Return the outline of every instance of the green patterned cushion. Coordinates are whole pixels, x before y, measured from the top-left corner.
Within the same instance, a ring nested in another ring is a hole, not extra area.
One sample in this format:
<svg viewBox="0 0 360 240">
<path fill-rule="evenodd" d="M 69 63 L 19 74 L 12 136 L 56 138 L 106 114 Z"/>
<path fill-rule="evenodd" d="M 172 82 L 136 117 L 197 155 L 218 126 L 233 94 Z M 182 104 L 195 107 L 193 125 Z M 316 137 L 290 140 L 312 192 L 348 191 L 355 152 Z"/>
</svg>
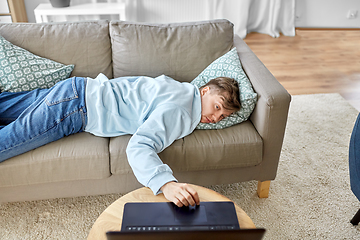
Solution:
<svg viewBox="0 0 360 240">
<path fill-rule="evenodd" d="M 219 77 L 229 77 L 235 79 L 239 83 L 241 108 L 239 111 L 224 119 L 217 123 L 199 123 L 196 129 L 222 129 L 242 122 L 247 120 L 250 115 L 255 107 L 257 100 L 257 95 L 254 91 L 250 82 L 242 68 L 238 54 L 236 48 L 233 48 L 232 50 L 217 59 L 213 62 L 191 82 L 193 84 L 199 87 L 203 86 L 209 81 L 214 78 Z"/>
<path fill-rule="evenodd" d="M 56 83 L 69 77 L 75 65 L 69 65 L 67 66 L 33 54 L 26 50 L 12 44 L 1 36 L 0 37 L 0 92 L 6 91 L 11 92 L 30 91 L 39 88 L 50 88 Z"/>
</svg>

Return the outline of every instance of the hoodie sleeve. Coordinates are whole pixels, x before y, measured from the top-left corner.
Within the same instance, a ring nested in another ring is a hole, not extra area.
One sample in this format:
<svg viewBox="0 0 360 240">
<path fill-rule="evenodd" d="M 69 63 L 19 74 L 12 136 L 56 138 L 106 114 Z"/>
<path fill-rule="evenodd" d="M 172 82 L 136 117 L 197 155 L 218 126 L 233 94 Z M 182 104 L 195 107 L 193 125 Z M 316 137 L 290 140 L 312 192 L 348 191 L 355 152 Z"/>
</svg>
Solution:
<svg viewBox="0 0 360 240">
<path fill-rule="evenodd" d="M 157 154 L 162 151 L 176 140 L 190 134 L 193 130 L 191 126 L 192 120 L 188 112 L 174 105 L 163 105 L 153 111 L 148 118 L 139 128 L 131 138 L 126 149 L 127 157 L 130 165 L 138 181 L 145 186 L 150 188 L 155 195 L 161 193 L 160 188 L 169 181 L 177 181 L 168 165 L 163 163 Z"/>
</svg>

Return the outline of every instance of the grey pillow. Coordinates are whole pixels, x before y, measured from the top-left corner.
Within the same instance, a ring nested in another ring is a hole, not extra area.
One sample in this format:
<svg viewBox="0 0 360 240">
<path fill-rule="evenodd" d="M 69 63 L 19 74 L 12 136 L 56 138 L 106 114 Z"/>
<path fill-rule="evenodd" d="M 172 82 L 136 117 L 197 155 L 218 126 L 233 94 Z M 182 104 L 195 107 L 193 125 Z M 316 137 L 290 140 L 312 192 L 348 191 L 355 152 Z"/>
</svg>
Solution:
<svg viewBox="0 0 360 240">
<path fill-rule="evenodd" d="M 236 48 L 233 49 L 213 62 L 191 82 L 193 84 L 199 87 L 199 88 L 204 85 L 209 81 L 214 78 L 221 77 L 229 77 L 235 79 L 239 85 L 240 95 L 241 109 L 237 112 L 222 120 L 216 123 L 199 123 L 196 129 L 221 129 L 246 121 L 251 114 L 255 107 L 257 100 L 257 95 L 254 91 L 250 82 L 242 68 L 241 64 Z"/>
<path fill-rule="evenodd" d="M 0 37 L 0 92 L 6 91 L 11 92 L 30 91 L 39 88 L 50 88 L 56 83 L 69 77 L 74 68 L 74 65 L 66 65 L 35 55 L 30 52 L 11 43 L 1 36 Z"/>
</svg>

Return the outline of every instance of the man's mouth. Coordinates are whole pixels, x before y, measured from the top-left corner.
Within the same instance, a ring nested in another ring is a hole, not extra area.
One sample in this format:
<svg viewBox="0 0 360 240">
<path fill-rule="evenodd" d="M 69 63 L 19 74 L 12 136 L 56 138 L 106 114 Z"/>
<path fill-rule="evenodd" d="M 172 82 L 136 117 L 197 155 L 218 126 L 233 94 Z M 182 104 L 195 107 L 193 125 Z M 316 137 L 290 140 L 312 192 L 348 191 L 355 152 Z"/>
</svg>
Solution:
<svg viewBox="0 0 360 240">
<path fill-rule="evenodd" d="M 212 123 L 212 121 L 210 120 L 211 119 L 203 115 L 201 121 L 203 123 Z"/>
</svg>

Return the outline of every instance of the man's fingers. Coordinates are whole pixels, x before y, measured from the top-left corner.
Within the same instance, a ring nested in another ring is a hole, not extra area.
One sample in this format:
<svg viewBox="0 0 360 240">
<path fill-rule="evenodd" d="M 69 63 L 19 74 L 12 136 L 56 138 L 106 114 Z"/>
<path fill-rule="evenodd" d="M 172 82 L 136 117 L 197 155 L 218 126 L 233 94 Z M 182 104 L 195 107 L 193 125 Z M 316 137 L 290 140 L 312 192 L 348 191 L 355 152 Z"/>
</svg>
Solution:
<svg viewBox="0 0 360 240">
<path fill-rule="evenodd" d="M 179 207 L 192 205 L 193 206 L 196 204 L 200 204 L 200 200 L 197 192 L 191 187 L 187 184 L 183 184 L 174 182 L 170 182 L 166 184 L 161 188 L 166 198 L 171 201 L 176 205 Z"/>
<path fill-rule="evenodd" d="M 200 204 L 200 200 L 197 191 L 193 189 L 193 188 L 186 184 L 184 184 L 180 193 L 182 195 L 179 199 L 183 204 L 183 205 L 187 206 L 191 205 L 192 206 L 198 205 Z"/>
<path fill-rule="evenodd" d="M 198 194 L 197 191 L 192 188 L 193 187 L 188 186 L 188 191 L 192 197 L 192 198 L 194 202 L 194 203 L 190 205 L 195 205 L 195 204 L 199 205 L 200 203 L 200 199 Z"/>
<path fill-rule="evenodd" d="M 177 198 L 175 198 L 175 199 L 171 201 L 178 207 L 183 207 L 184 206 L 181 201 Z"/>
<path fill-rule="evenodd" d="M 187 199 L 190 204 L 190 205 L 194 206 L 195 204 L 199 205 L 200 203 L 200 201 L 197 191 L 193 189 L 193 188 L 186 184 L 184 186 L 184 190 L 188 195 L 187 194 Z"/>
<path fill-rule="evenodd" d="M 193 198 L 190 194 L 190 193 L 185 190 L 181 190 L 177 197 L 178 199 L 184 206 L 195 205 L 195 202 Z"/>
</svg>

